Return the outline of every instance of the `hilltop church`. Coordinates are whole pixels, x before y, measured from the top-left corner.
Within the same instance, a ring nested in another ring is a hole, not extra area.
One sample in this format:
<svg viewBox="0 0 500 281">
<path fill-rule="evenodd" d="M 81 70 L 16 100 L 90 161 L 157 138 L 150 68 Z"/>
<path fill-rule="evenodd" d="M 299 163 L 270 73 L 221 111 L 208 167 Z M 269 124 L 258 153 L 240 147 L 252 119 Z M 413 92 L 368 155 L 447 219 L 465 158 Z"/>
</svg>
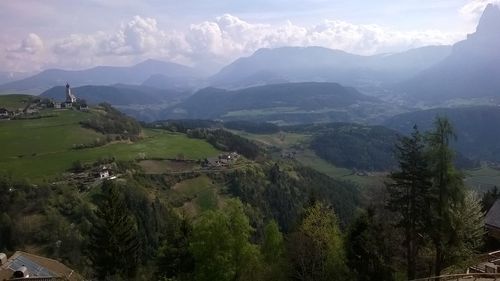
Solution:
<svg viewBox="0 0 500 281">
<path fill-rule="evenodd" d="M 69 84 L 67 82 L 66 87 L 66 103 L 73 103 L 77 101 L 77 100 L 76 96 L 71 93 L 71 89 Z"/>
</svg>

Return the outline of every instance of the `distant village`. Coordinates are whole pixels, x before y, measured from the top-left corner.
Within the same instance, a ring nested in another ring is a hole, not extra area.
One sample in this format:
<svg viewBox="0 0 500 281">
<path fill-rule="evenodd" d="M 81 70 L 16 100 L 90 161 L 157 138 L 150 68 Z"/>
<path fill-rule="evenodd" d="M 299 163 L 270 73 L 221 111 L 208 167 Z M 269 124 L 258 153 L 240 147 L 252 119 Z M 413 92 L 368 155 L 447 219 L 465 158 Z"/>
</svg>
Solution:
<svg viewBox="0 0 500 281">
<path fill-rule="evenodd" d="M 214 168 L 227 167 L 235 163 L 239 158 L 240 157 L 238 153 L 234 152 L 230 153 L 223 153 L 219 155 L 216 157 L 207 158 L 201 165 L 205 168 Z"/>
<path fill-rule="evenodd" d="M 4 108 L 0 108 L 0 119 L 20 119 L 35 116 L 39 114 L 41 110 L 49 108 L 58 109 L 72 109 L 84 111 L 88 110 L 88 106 L 86 102 L 82 99 L 78 99 L 71 89 L 70 85 L 67 82 L 65 89 L 65 101 L 57 101 L 49 99 L 36 98 L 28 102 L 28 103 L 24 108 L 20 108 L 12 110 Z"/>
</svg>

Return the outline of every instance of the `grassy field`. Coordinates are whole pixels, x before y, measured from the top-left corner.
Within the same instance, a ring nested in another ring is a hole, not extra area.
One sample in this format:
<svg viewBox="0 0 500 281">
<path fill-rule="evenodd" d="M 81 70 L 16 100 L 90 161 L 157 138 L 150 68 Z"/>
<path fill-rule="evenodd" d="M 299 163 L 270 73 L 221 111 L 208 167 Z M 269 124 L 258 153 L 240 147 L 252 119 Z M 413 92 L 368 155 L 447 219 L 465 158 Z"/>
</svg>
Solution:
<svg viewBox="0 0 500 281">
<path fill-rule="evenodd" d="M 255 134 L 239 131 L 232 130 L 232 132 L 241 136 L 257 142 L 262 144 L 266 146 L 272 146 L 281 148 L 286 149 L 296 145 L 308 142 L 311 136 L 310 135 L 282 132 L 271 134 Z"/>
<path fill-rule="evenodd" d="M 0 146 L 3 152 L 0 156 L 0 170 L 10 173 L 14 176 L 36 180 L 49 179 L 62 173 L 71 167 L 72 163 L 77 160 L 84 162 L 93 162 L 103 157 L 114 157 L 120 160 L 131 160 L 141 157 L 156 157 L 173 158 L 182 153 L 186 159 L 198 159 L 217 155 L 218 151 L 209 144 L 201 140 L 191 139 L 182 134 L 168 132 L 161 130 L 145 130 L 143 139 L 134 143 L 112 143 L 101 147 L 77 150 L 72 149 L 74 144 L 88 143 L 105 136 L 91 130 L 81 128 L 78 122 L 87 118 L 90 113 L 68 110 L 59 110 L 56 117 L 28 120 L 0 121 Z"/>
<path fill-rule="evenodd" d="M 465 176 L 465 180 L 464 181 L 466 185 L 480 193 L 485 192 L 495 186 L 500 187 L 500 170 L 490 167 L 486 165 L 482 165 L 481 168 L 471 170 L 467 170 L 464 172 Z"/>
<path fill-rule="evenodd" d="M 12 111 L 20 108 L 22 109 L 27 105 L 29 101 L 29 100 L 34 97 L 29 95 L 15 94 L 12 94 L 8 95 L 0 95 L 0 108 L 5 108 Z"/>
<path fill-rule="evenodd" d="M 193 216 L 207 210 L 211 210 L 216 209 L 219 205 L 219 201 L 223 200 L 218 194 L 218 188 L 212 183 L 211 179 L 206 176 L 200 176 L 196 178 L 183 181 L 175 185 L 172 190 L 176 193 L 184 197 L 189 200 L 184 205 L 182 208 L 184 211 Z"/>
<path fill-rule="evenodd" d="M 322 159 L 318 156 L 311 150 L 307 149 L 298 153 L 296 157 L 297 161 L 322 173 L 337 179 L 354 182 L 355 183 L 362 187 L 373 185 L 379 185 L 384 183 L 385 174 L 378 172 L 373 172 L 367 173 L 360 175 L 350 169 L 343 168 L 337 167 L 333 165 Z"/>
</svg>

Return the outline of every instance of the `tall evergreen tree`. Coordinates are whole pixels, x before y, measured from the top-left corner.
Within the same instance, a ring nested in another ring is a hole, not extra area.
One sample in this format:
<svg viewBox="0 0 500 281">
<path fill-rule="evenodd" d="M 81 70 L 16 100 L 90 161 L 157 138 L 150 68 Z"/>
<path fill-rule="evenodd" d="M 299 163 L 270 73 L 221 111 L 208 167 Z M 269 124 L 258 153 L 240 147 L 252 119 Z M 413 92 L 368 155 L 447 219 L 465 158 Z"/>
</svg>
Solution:
<svg viewBox="0 0 500 281">
<path fill-rule="evenodd" d="M 394 271 L 391 265 L 391 258 L 394 254 L 388 246 L 388 239 L 387 230 L 376 220 L 373 209 L 369 209 L 360 213 L 351 225 L 347 236 L 346 249 L 349 267 L 356 275 L 357 281 L 377 281 L 381 280 L 388 281 L 394 280 Z"/>
<path fill-rule="evenodd" d="M 100 280 L 105 280 L 109 278 L 132 278 L 136 271 L 138 263 L 139 246 L 136 225 L 126 206 L 125 201 L 118 187 L 111 181 L 105 181 L 102 186 L 102 197 L 96 212 L 96 220 L 93 226 L 90 247 L 90 256 L 96 276 Z"/>
<path fill-rule="evenodd" d="M 435 256 L 434 261 L 434 275 L 439 276 L 445 264 L 445 251 L 460 242 L 458 236 L 453 232 L 456 216 L 453 216 L 453 210 L 460 208 L 460 205 L 464 203 L 464 188 L 462 175 L 455 168 L 453 162 L 453 153 L 450 147 L 450 142 L 455 136 L 453 128 L 447 118 L 437 117 L 435 121 L 435 126 L 433 130 L 428 133 L 427 140 L 430 165 L 433 185 L 432 189 L 433 197 L 431 201 L 431 221 L 429 231 L 430 236 L 434 245 Z"/>
<path fill-rule="evenodd" d="M 175 229 L 170 230 L 171 234 L 167 235 L 160 248 L 158 251 L 158 255 L 156 259 L 156 263 L 158 268 L 158 274 L 160 277 L 171 278 L 175 278 L 175 280 L 190 280 L 191 274 L 194 270 L 194 260 L 192 255 L 189 251 L 189 240 L 191 237 L 192 227 L 188 221 L 184 218 L 177 223 L 171 226 Z"/>
<path fill-rule="evenodd" d="M 398 214 L 400 218 L 396 225 L 404 230 L 407 266 L 407 278 L 412 279 L 416 278 L 417 259 L 419 250 L 422 245 L 422 237 L 428 224 L 430 191 L 432 185 L 430 172 L 425 154 L 425 144 L 422 136 L 415 125 L 412 135 L 408 137 L 402 137 L 396 147 L 396 153 L 399 164 L 399 170 L 391 173 L 390 177 L 391 181 L 387 185 L 390 196 L 388 203 L 388 208 Z"/>
</svg>

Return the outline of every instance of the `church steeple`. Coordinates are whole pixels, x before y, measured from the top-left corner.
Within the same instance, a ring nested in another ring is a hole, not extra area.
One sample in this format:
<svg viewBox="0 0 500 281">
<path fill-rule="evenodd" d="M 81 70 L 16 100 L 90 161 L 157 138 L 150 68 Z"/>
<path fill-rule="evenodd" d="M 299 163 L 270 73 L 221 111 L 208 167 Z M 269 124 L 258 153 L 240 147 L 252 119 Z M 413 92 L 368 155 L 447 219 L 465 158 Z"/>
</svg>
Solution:
<svg viewBox="0 0 500 281">
<path fill-rule="evenodd" d="M 68 82 L 66 85 L 66 103 L 72 103 L 76 102 L 76 97 L 71 92 L 71 88 Z"/>
</svg>

